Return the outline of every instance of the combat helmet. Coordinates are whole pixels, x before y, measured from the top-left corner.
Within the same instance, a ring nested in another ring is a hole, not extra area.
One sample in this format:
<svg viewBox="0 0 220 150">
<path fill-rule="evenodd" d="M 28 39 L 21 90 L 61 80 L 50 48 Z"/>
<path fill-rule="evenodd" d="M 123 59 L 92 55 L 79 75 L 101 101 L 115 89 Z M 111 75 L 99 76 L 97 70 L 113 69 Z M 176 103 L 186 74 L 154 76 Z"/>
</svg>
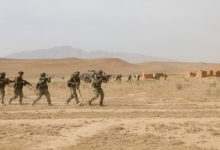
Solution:
<svg viewBox="0 0 220 150">
<path fill-rule="evenodd" d="M 19 71 L 18 73 L 19 75 L 23 75 L 25 73 L 23 71 Z"/>
<path fill-rule="evenodd" d="M 80 73 L 81 72 L 77 71 L 73 73 L 76 75 L 79 75 Z"/>
<path fill-rule="evenodd" d="M 1 72 L 0 74 L 1 76 L 5 76 L 7 74 L 5 72 Z"/>
<path fill-rule="evenodd" d="M 46 73 L 44 72 L 40 74 L 41 77 L 45 77 L 46 75 Z"/>
<path fill-rule="evenodd" d="M 75 72 L 71 75 L 72 78 L 75 77 L 81 73 L 77 71 Z"/>
<path fill-rule="evenodd" d="M 101 70 L 99 70 L 98 73 L 98 75 L 102 75 L 103 71 Z"/>
</svg>

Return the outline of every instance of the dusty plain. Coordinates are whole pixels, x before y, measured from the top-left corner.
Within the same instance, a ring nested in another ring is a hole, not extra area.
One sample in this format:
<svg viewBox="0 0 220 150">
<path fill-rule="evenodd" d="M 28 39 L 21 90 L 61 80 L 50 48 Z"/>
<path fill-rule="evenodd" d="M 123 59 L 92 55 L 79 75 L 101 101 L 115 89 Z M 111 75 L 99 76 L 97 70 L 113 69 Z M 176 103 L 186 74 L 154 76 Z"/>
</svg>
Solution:
<svg viewBox="0 0 220 150">
<path fill-rule="evenodd" d="M 128 64 L 120 61 L 102 59 L 101 62 L 105 62 L 100 66 L 96 66 L 100 60 L 85 60 L 83 65 L 80 59 L 78 65 L 71 64 L 71 60 L 59 60 L 60 62 L 53 60 L 31 60 L 27 61 L 19 60 L 5 60 L 1 59 L 0 71 L 6 71 L 11 79 L 15 76 L 17 71 L 22 70 L 26 72 L 24 78 L 35 85 L 40 72 L 46 71 L 55 76 L 49 87 L 51 94 L 53 106 L 49 107 L 44 97 L 34 107 L 30 105 L 36 96 L 36 89 L 29 87 L 24 87 L 24 104 L 20 106 L 15 99 L 12 105 L 8 105 L 8 99 L 13 95 L 13 89 L 12 85 L 6 86 L 6 105 L 0 105 L 0 150 L 220 150 L 220 78 L 212 77 L 201 79 L 194 78 L 188 79 L 184 79 L 184 71 L 188 70 L 201 69 L 212 66 L 214 64 L 181 64 L 176 66 L 170 63 L 162 67 L 157 63 L 158 67 L 150 68 L 154 63 L 145 68 L 143 64 Z M 171 73 L 167 79 L 138 81 L 127 82 L 125 77 L 122 82 L 112 81 L 102 85 L 105 92 L 104 108 L 98 105 L 98 100 L 94 101 L 92 106 L 87 105 L 88 99 L 93 96 L 91 84 L 82 83 L 81 87 L 82 97 L 79 98 L 83 105 L 76 105 L 74 100 L 67 106 L 64 101 L 71 95 L 65 83 L 70 74 L 76 70 L 85 71 L 89 69 L 100 69 L 106 70 L 107 73 L 119 73 L 120 71 L 125 75 L 131 73 L 138 73 L 142 70 L 146 71 L 162 71 Z"/>
</svg>

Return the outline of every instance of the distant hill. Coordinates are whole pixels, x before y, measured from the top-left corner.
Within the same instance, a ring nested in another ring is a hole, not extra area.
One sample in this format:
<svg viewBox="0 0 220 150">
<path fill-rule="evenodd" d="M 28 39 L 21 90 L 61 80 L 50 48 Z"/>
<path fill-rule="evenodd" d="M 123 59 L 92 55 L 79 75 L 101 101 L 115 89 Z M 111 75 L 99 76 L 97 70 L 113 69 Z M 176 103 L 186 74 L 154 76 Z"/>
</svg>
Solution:
<svg viewBox="0 0 220 150">
<path fill-rule="evenodd" d="M 206 68 L 209 68 L 216 64 L 200 63 L 193 63 L 171 62 L 150 62 L 135 64 L 129 63 L 125 61 L 118 59 L 113 58 L 91 59 L 83 59 L 70 58 L 66 59 L 43 59 L 39 60 L 11 59 L 0 59 L 0 70 L 6 72 L 12 78 L 20 70 L 25 71 L 25 76 L 34 77 L 38 77 L 40 72 L 46 72 L 52 75 L 61 76 L 67 76 L 77 70 L 81 72 L 86 72 L 92 69 L 97 70 L 101 69 L 108 73 L 115 74 L 121 73 L 124 74 L 135 74 L 145 72 L 145 73 L 162 72 L 173 74 L 183 74 L 187 71 L 195 71 Z"/>
<path fill-rule="evenodd" d="M 204 69 L 208 71 L 209 70 L 220 71 L 220 64 L 216 64 L 216 65 L 211 66 Z"/>
<path fill-rule="evenodd" d="M 100 58 L 118 58 L 131 63 L 149 62 L 152 61 L 171 61 L 167 59 L 166 59 L 149 56 L 144 55 L 140 54 L 123 53 L 113 52 L 97 51 L 89 52 L 81 49 L 77 49 L 70 46 L 62 46 L 58 47 L 55 47 L 47 49 L 41 49 L 37 50 L 20 52 L 11 54 L 7 56 L 6 57 L 6 58 L 25 59 L 48 59 L 65 58 L 69 58 L 71 57 L 83 59 Z"/>
<path fill-rule="evenodd" d="M 147 70 L 147 72 L 165 72 L 169 73 L 184 74 L 186 72 L 190 71 L 194 72 L 200 70 L 206 70 L 206 68 L 209 68 L 214 66 L 217 64 L 209 63 L 200 63 L 182 62 L 144 62 L 146 63 L 141 63 L 137 65 L 144 69 L 142 70 Z"/>
</svg>

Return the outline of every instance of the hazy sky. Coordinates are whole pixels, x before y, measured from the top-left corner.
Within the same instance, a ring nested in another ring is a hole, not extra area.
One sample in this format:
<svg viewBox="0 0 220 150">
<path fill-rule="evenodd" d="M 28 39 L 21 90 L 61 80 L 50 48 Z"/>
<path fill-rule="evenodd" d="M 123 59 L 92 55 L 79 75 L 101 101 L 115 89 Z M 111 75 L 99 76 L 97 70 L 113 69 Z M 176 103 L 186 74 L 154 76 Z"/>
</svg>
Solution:
<svg viewBox="0 0 220 150">
<path fill-rule="evenodd" d="M 10 53 L 27 50 L 32 50 L 42 48 L 48 48 L 56 46 L 67 45 L 88 50 L 99 50 L 129 52 L 142 53 L 148 55 L 185 61 L 205 61 L 220 62 L 220 0 L 0 0 L 0 58 Z"/>
</svg>

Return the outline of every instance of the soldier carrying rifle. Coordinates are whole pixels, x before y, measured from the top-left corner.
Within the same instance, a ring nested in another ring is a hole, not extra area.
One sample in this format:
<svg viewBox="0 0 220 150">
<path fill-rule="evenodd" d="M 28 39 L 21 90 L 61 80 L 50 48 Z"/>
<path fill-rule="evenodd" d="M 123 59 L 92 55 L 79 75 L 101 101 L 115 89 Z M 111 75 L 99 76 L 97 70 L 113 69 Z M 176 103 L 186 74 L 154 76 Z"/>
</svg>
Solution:
<svg viewBox="0 0 220 150">
<path fill-rule="evenodd" d="M 51 77 L 49 77 L 45 74 L 47 73 L 41 73 L 41 77 L 39 78 L 39 82 L 37 84 L 36 89 L 38 90 L 38 94 L 37 98 L 33 101 L 32 105 L 34 106 L 36 102 L 37 102 L 41 99 L 43 95 L 45 95 L 47 99 L 48 105 L 51 106 L 51 101 L 50 94 L 48 88 L 48 83 L 52 82 L 51 81 Z"/>
<path fill-rule="evenodd" d="M 70 101 L 74 98 L 75 98 L 77 104 L 79 104 L 78 96 L 77 94 L 77 90 L 78 90 L 81 97 L 80 87 L 79 89 L 80 83 L 80 76 L 79 78 L 80 72 L 76 71 L 78 72 L 76 72 L 73 74 L 72 75 L 70 79 L 68 80 L 67 85 L 70 89 L 71 94 L 69 98 L 68 98 L 66 102 L 67 104 L 68 105 Z"/>
<path fill-rule="evenodd" d="M 93 93 L 94 91 L 94 97 L 90 100 L 89 101 L 89 105 L 91 105 L 92 101 L 93 101 L 99 97 L 100 94 L 101 97 L 99 105 L 101 106 L 105 106 L 103 104 L 104 96 L 104 92 L 101 86 L 103 81 L 103 79 L 105 76 L 104 77 L 103 72 L 104 71 L 100 70 L 97 75 L 95 75 L 92 85 L 92 86 L 94 90 Z"/>
<path fill-rule="evenodd" d="M 4 104 L 5 90 L 5 86 L 11 83 L 13 83 L 13 81 L 8 79 L 9 78 L 5 78 L 6 74 L 7 73 L 4 72 L 0 73 L 0 92 L 1 98 L 0 96 L 1 102 L 1 104 Z"/>
<path fill-rule="evenodd" d="M 20 71 L 19 73 L 18 71 L 18 75 L 19 76 L 15 77 L 14 82 L 14 96 L 9 100 L 9 104 L 11 104 L 11 102 L 19 97 L 19 101 L 20 105 L 22 104 L 23 96 L 23 86 L 30 85 L 28 86 L 32 86 L 28 81 L 24 80 L 23 79 L 24 72 L 22 71 Z"/>
</svg>

